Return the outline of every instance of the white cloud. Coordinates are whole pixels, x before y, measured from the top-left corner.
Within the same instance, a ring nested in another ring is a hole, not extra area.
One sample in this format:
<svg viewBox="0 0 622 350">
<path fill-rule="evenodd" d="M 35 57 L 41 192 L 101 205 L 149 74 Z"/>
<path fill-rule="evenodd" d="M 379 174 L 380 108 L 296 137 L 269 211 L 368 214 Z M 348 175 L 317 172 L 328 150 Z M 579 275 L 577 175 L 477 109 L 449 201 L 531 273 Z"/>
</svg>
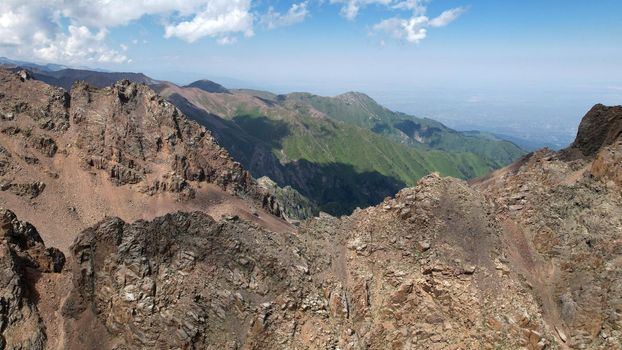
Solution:
<svg viewBox="0 0 622 350">
<path fill-rule="evenodd" d="M 57 17 L 55 12 L 43 6 L 33 6 L 26 1 L 12 0 L 4 0 L 0 2 L 0 46 L 20 46 L 37 36 L 39 40 L 43 37 L 48 37 L 55 32 L 56 26 L 54 23 Z"/>
<path fill-rule="evenodd" d="M 88 62 L 115 63 L 123 63 L 128 60 L 127 56 L 115 50 L 110 49 L 105 45 L 105 41 L 107 34 L 107 30 L 103 29 L 96 33 L 92 33 L 87 27 L 83 26 L 78 27 L 72 25 L 68 26 L 69 36 L 63 34 L 57 35 L 55 39 L 51 40 L 43 36 L 36 38 L 32 50 L 35 56 L 46 61 L 65 62 L 77 63 Z"/>
<path fill-rule="evenodd" d="M 261 17 L 261 22 L 269 29 L 273 29 L 279 27 L 289 26 L 298 23 L 302 22 L 307 17 L 309 13 L 308 7 L 308 1 L 304 1 L 302 2 L 293 4 L 285 14 L 280 13 L 275 11 L 271 6 L 267 13 Z"/>
<path fill-rule="evenodd" d="M 411 43 L 418 43 L 427 37 L 428 28 L 433 27 L 442 27 L 447 25 L 456 19 L 467 10 L 462 7 L 447 10 L 443 12 L 437 17 L 430 19 L 424 15 L 417 14 L 417 9 L 413 9 L 414 13 L 412 17 L 408 18 L 403 18 L 395 17 L 384 20 L 376 24 L 372 27 L 372 31 L 384 33 L 398 40 L 404 40 Z"/>
<path fill-rule="evenodd" d="M 202 37 L 213 37 L 221 43 L 232 43 L 236 40 L 233 34 L 253 35 L 253 16 L 250 11 L 252 0 L 63 0 L 0 0 L 0 53 L 18 58 L 66 63 L 79 63 L 87 61 L 119 63 L 130 61 L 124 54 L 110 48 L 106 45 L 109 29 L 127 24 L 149 15 L 161 15 L 164 20 L 166 37 L 177 37 L 192 43 Z"/>
<path fill-rule="evenodd" d="M 455 20 L 467 10 L 463 7 L 457 7 L 459 8 L 454 8 L 447 10 L 443 12 L 437 17 L 432 19 L 429 23 L 431 27 L 442 27 L 447 25 Z"/>
<path fill-rule="evenodd" d="M 106 44 L 107 30 L 104 28 L 92 33 L 87 26 L 69 25 L 65 32 L 60 24 L 61 12 L 59 7 L 63 2 L 56 0 L 50 0 L 44 7 L 39 1 L 25 0 L 3 0 L 0 4 L 0 49 L 3 53 L 21 58 L 68 63 L 80 63 L 86 61 L 121 63 L 126 61 L 127 57 L 115 50 L 109 49 Z"/>
<path fill-rule="evenodd" d="M 240 2 L 232 0 L 128 0 L 51 0 L 61 4 L 61 12 L 64 17 L 70 18 L 78 20 L 80 24 L 95 27 L 114 27 L 127 24 L 146 15 L 156 15 L 160 14 L 165 15 L 176 14 L 182 16 L 190 16 L 200 12 L 210 5 L 219 6 L 231 2 Z"/>
<path fill-rule="evenodd" d="M 423 16 L 419 16 L 408 19 L 392 18 L 384 20 L 373 26 L 373 30 L 379 32 L 384 32 L 396 39 L 402 40 L 403 39 L 412 43 L 417 43 L 426 38 L 427 32 L 425 26 L 429 21 L 427 17 Z"/>
<path fill-rule="evenodd" d="M 108 44 L 110 30 L 117 27 L 127 25 L 146 16 L 159 16 L 167 38 L 177 38 L 191 43 L 203 38 L 211 38 L 221 45 L 233 44 L 242 36 L 250 37 L 254 35 L 255 16 L 259 18 L 262 25 L 269 29 L 292 25 L 303 21 L 310 15 L 309 6 L 313 0 L 299 0 L 283 13 L 277 12 L 271 7 L 261 16 L 253 6 L 262 0 L 0 0 L 0 54 L 25 59 L 51 61 L 68 64 L 88 62 L 122 63 L 131 61 L 126 55 L 128 51 L 126 44 Z M 383 7 L 388 11 L 398 12 L 409 11 L 410 17 L 394 17 L 381 21 L 372 27 L 375 32 L 387 34 L 391 37 L 415 43 L 425 39 L 428 29 L 445 26 L 457 18 L 466 10 L 460 7 L 444 11 L 437 17 L 430 19 L 426 16 L 426 5 L 432 0 L 318 0 L 339 6 L 342 16 L 353 21 L 363 8 L 374 5 Z M 135 45 L 147 40 L 136 40 L 128 41 Z"/>
<path fill-rule="evenodd" d="M 250 8 L 251 4 L 250 0 L 212 0 L 207 3 L 205 7 L 190 20 L 181 22 L 177 24 L 170 24 L 165 26 L 165 38 L 177 37 L 189 42 L 193 42 L 205 36 L 221 38 L 232 33 L 242 33 L 248 37 L 253 36 L 253 16 L 250 12 Z"/>
<path fill-rule="evenodd" d="M 367 6 L 376 4 L 377 5 L 382 5 L 387 6 L 392 4 L 395 0 L 330 0 L 330 4 L 341 4 L 343 5 L 340 11 L 341 15 L 350 20 L 354 20 L 357 16 L 360 10 L 361 9 Z"/>
</svg>

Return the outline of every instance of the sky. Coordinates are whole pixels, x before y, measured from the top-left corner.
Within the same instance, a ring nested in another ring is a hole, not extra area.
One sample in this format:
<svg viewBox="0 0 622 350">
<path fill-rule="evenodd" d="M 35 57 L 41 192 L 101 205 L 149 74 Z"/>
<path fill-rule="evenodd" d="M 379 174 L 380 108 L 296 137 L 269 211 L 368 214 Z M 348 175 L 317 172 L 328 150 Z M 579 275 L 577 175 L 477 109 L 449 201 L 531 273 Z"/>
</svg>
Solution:
<svg viewBox="0 0 622 350">
<path fill-rule="evenodd" d="M 143 72 L 155 78 L 181 83 L 207 78 L 235 87 L 264 88 L 275 92 L 306 91 L 328 95 L 354 90 L 365 92 L 389 107 L 413 114 L 435 118 L 459 129 L 475 128 L 533 138 L 560 139 L 562 143 L 571 138 L 582 115 L 595 103 L 622 104 L 622 0 L 579 1 L 537 0 L 308 0 L 304 1 L 256 0 L 0 0 L 0 55 L 40 63 L 52 62 L 72 66 Z"/>
</svg>

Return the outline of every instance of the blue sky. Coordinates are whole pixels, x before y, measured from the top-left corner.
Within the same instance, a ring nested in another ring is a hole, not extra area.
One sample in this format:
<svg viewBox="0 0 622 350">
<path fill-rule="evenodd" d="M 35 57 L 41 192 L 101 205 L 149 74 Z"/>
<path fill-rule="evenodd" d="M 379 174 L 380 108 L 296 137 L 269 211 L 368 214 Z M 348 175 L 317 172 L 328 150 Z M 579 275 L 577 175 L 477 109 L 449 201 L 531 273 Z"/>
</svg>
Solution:
<svg viewBox="0 0 622 350">
<path fill-rule="evenodd" d="M 239 37 L 233 45 L 219 45 L 214 38 L 204 37 L 191 44 L 175 37 L 166 39 L 158 18 L 145 18 L 110 34 L 111 41 L 129 46 L 127 54 L 134 61 L 119 67 L 134 70 L 143 68 L 155 75 L 178 71 L 225 77 L 294 89 L 300 84 L 302 88 L 317 88 L 326 93 L 386 84 L 405 86 L 412 84 L 457 85 L 461 86 L 490 85 L 505 82 L 521 85 L 533 83 L 553 84 L 562 83 L 582 83 L 589 79 L 597 83 L 608 82 L 614 85 L 622 79 L 622 1 L 470 1 L 430 1 L 426 14 L 432 18 L 449 9 L 463 7 L 467 9 L 460 17 L 442 28 L 429 28 L 426 38 L 414 44 L 372 31 L 375 23 L 394 16 L 409 17 L 408 11 L 395 11 L 381 5 L 371 5 L 362 9 L 353 21 L 340 16 L 340 4 L 309 3 L 307 16 L 303 22 L 270 30 L 256 24 L 254 37 Z M 283 13 L 292 5 L 281 0 L 271 5 Z M 128 38 L 146 40 L 147 44 L 132 45 L 127 43 Z M 256 5 L 256 11 L 262 11 L 263 3 Z"/>
<path fill-rule="evenodd" d="M 201 78 L 209 78 L 239 87 L 246 86 L 282 92 L 302 90 L 331 95 L 350 90 L 364 91 L 386 104 L 412 113 L 434 117 L 457 127 L 474 127 L 494 123 L 505 126 L 507 119 L 531 118 L 535 125 L 553 111 L 563 109 L 562 115 L 548 117 L 550 121 L 560 119 L 569 131 L 589 106 L 597 102 L 622 104 L 622 1 L 612 0 L 587 1 L 379 0 L 309 0 L 305 1 L 229 0 L 48 0 L 43 7 L 39 0 L 3 0 L 0 4 L 0 55 L 39 62 L 52 62 L 122 71 L 142 71 L 154 77 L 184 83 Z"/>
</svg>

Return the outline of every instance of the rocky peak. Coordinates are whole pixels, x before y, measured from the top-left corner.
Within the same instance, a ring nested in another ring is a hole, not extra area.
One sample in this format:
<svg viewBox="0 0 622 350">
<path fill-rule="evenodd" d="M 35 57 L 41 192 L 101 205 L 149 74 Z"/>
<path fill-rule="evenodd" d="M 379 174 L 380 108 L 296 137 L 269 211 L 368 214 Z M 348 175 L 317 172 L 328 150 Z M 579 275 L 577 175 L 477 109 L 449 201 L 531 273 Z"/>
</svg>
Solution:
<svg viewBox="0 0 622 350">
<path fill-rule="evenodd" d="M 108 171 L 113 182 L 119 185 L 140 184 L 144 192 L 172 191 L 180 192 L 186 197 L 192 197 L 195 185 L 201 182 L 212 183 L 233 194 L 249 195 L 276 214 L 281 215 L 277 205 L 242 166 L 231 158 L 227 151 L 220 147 L 207 129 L 188 119 L 174 106 L 159 96 L 146 85 L 123 80 L 106 89 L 95 89 L 79 82 L 72 88 L 70 114 L 77 136 L 76 144 L 84 153 L 85 164 L 89 167 Z"/>
<path fill-rule="evenodd" d="M 610 145 L 622 136 L 622 106 L 613 106 L 609 107 L 601 104 L 597 104 L 585 115 L 580 123 L 576 139 L 573 143 L 566 151 L 571 152 L 580 152 L 581 156 L 592 157 L 596 155 L 602 147 Z"/>
<path fill-rule="evenodd" d="M 72 246 L 74 287 L 63 309 L 64 316 L 78 321 L 67 325 L 76 335 L 104 327 L 101 348 L 114 348 L 104 342 L 124 344 L 129 350 L 148 347 L 163 348 L 199 348 L 232 349 L 241 348 L 245 341 L 248 348 L 266 348 L 259 346 L 248 346 L 271 336 L 262 330 L 269 323 L 290 325 L 283 319 L 283 310 L 297 308 L 297 296 L 304 287 L 303 279 L 309 277 L 302 271 L 307 265 L 301 243 L 295 236 L 273 234 L 234 218 L 218 222 L 202 212 L 184 213 L 179 212 L 166 215 L 149 222 L 140 220 L 130 225 L 117 218 L 109 218 L 82 232 Z M 74 348 L 84 348 L 88 337 L 77 337 L 66 340 Z M 281 333 L 267 339 L 265 345 L 278 339 Z"/>
<path fill-rule="evenodd" d="M 259 187 L 249 173 L 222 148 L 216 142 L 208 130 L 189 120 L 174 106 L 159 96 L 145 84 L 121 80 L 109 87 L 101 89 L 93 88 L 84 82 L 73 83 L 70 96 L 62 90 L 8 71 L 1 71 L 0 78 L 3 83 L 0 110 L 13 125 L 6 129 L 15 134 L 26 128 L 27 118 L 15 119 L 17 115 L 25 115 L 40 126 L 32 130 L 29 125 L 28 136 L 35 148 L 42 148 L 52 158 L 61 144 L 67 144 L 72 147 L 62 150 L 64 154 L 76 153 L 83 161 L 86 168 L 107 172 L 112 182 L 118 186 L 134 184 L 139 191 L 152 194 L 163 191 L 180 193 L 180 199 L 193 197 L 194 190 L 200 182 L 212 183 L 226 191 L 236 195 L 249 196 L 274 213 L 280 216 L 280 210 L 274 199 Z M 59 134 L 48 134 L 47 131 L 67 131 L 70 127 L 72 132 L 63 137 Z"/>
</svg>

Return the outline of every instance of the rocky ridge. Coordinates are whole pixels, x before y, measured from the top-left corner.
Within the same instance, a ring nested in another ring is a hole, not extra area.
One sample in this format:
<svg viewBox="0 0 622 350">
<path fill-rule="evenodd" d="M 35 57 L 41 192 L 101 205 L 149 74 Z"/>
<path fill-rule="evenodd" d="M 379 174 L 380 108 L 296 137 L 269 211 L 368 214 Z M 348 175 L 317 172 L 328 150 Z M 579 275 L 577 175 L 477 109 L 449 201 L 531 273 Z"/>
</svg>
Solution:
<svg viewBox="0 0 622 350">
<path fill-rule="evenodd" d="M 27 71 L 16 74 L 2 70 L 2 133 L 15 136 L 22 135 L 28 145 L 44 156 L 53 158 L 59 150 L 59 143 L 55 139 L 74 142 L 65 144 L 61 151 L 65 154 L 76 148 L 86 167 L 105 171 L 115 185 L 140 184 L 139 190 L 151 193 L 162 191 L 177 192 L 189 197 L 193 196 L 193 187 L 190 183 L 206 182 L 215 184 L 224 190 L 234 194 L 245 195 L 262 202 L 278 216 L 279 210 L 278 206 L 270 207 L 273 201 L 265 196 L 251 176 L 220 147 L 206 129 L 186 119 L 175 107 L 158 96 L 144 84 L 132 83 L 125 80 L 103 89 L 92 88 L 82 82 L 74 83 L 70 94 L 32 79 Z M 18 115 L 25 115 L 35 123 L 23 122 Z"/>
<path fill-rule="evenodd" d="M 157 95 L 147 85 L 120 81 L 107 88 L 97 89 L 80 82 L 74 84 L 70 93 L 33 79 L 27 71 L 16 73 L 0 69 L 0 199 L 27 220 L 34 222 L 46 232 L 57 232 L 67 227 L 72 229 L 63 240 L 53 242 L 66 250 L 76 233 L 107 216 L 121 216 L 132 221 L 142 218 L 149 218 L 177 209 L 209 211 L 212 215 L 244 215 L 248 219 L 266 222 L 273 229 L 288 230 L 287 223 L 278 223 L 282 213 L 278 201 L 257 183 L 246 170 L 218 145 L 208 130 L 185 118 L 177 108 Z"/>
</svg>

